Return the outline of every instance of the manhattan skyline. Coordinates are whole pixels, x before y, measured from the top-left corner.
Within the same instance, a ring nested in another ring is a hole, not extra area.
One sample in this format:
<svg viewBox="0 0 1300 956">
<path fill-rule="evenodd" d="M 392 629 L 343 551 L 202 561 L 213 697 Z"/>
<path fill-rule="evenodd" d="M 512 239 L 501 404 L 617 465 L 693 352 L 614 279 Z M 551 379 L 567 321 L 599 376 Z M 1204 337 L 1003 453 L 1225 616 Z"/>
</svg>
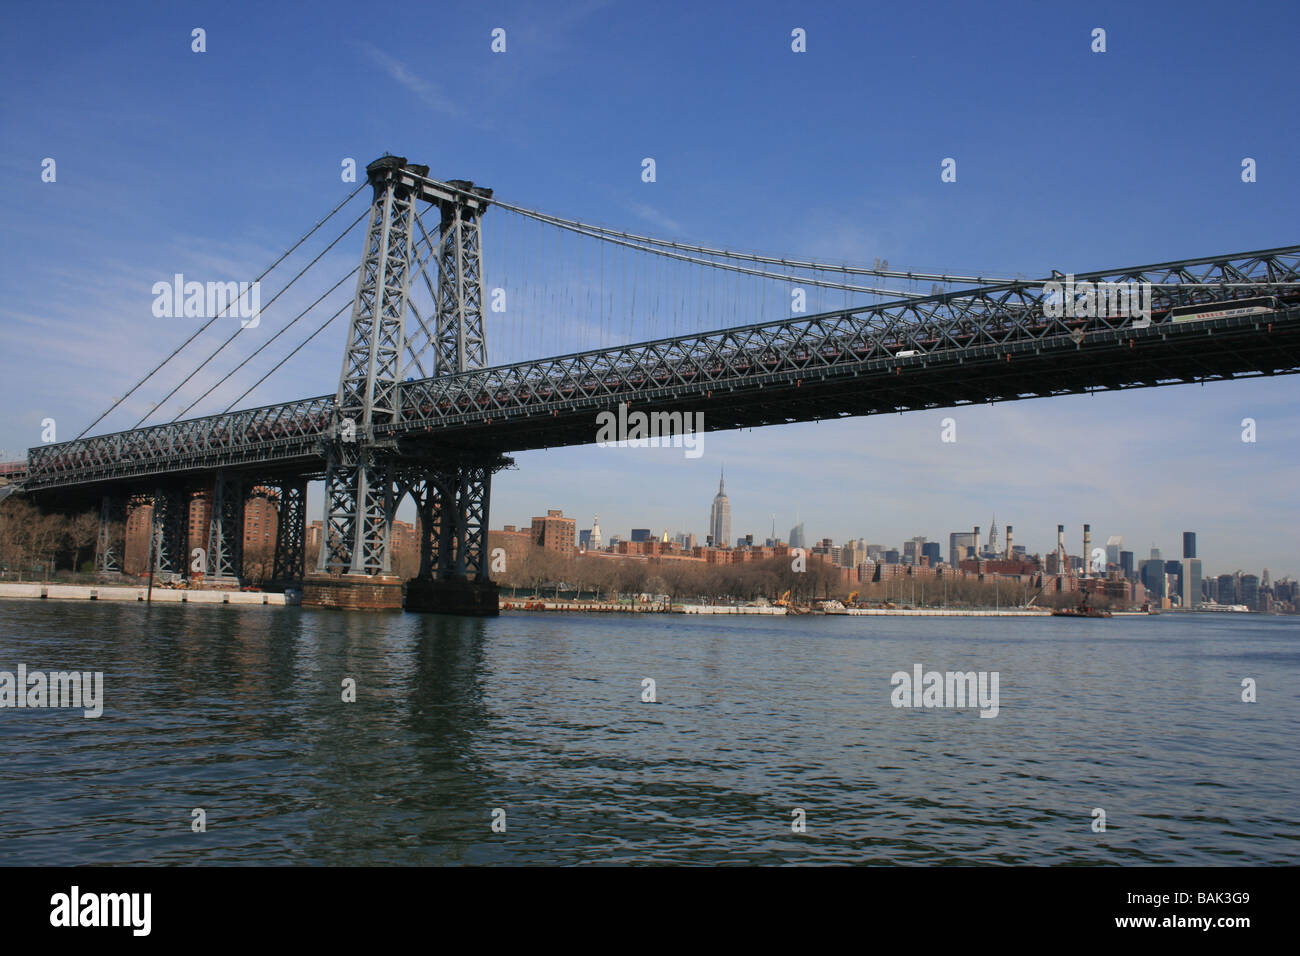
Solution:
<svg viewBox="0 0 1300 956">
<path fill-rule="evenodd" d="M 773 512 L 780 538 L 801 521 L 810 543 L 830 536 L 837 544 L 850 537 L 895 546 L 917 534 L 946 543 L 948 533 L 979 525 L 986 535 L 991 515 L 1016 527 L 1016 543 L 1043 555 L 1055 549 L 1057 524 L 1065 524 L 1068 550 L 1079 554 L 1083 523 L 1091 524 L 1094 543 L 1119 533 L 1135 556 L 1145 558 L 1153 545 L 1167 555 L 1181 552 L 1181 532 L 1197 530 L 1200 553 L 1209 566 L 1300 577 L 1300 553 L 1269 519 L 1267 532 L 1253 531 L 1268 514 L 1285 515 L 1296 475 L 1294 465 L 1276 472 L 1250 463 L 1275 457 L 1241 441 L 1240 412 L 1250 403 L 1225 401 L 1220 411 L 1224 440 L 1195 442 L 1182 449 L 1190 474 L 1176 460 L 1163 468 L 1141 458 L 1153 444 L 1165 455 L 1179 443 L 1131 423 L 1106 434 L 1128 436 L 1123 444 L 1102 439 L 1085 456 L 1076 449 L 1055 449 L 1065 438 L 1036 431 L 1042 418 L 1019 410 L 1088 404 L 1120 406 L 1193 391 L 1213 396 L 1255 383 L 1237 382 L 1063 398 L 1001 406 L 983 406 L 764 428 L 763 435 L 748 431 L 707 434 L 701 459 L 686 460 L 677 449 L 583 447 L 517 454 L 518 469 L 499 473 L 494 490 L 494 528 L 558 506 L 584 526 L 598 512 L 604 534 L 626 536 L 631 527 L 694 533 L 703 544 L 708 506 L 717 489 L 719 467 L 725 465 L 733 540 L 751 531 L 761 543 L 770 533 Z M 659 493 L 633 500 L 620 493 L 620 476 L 635 473 Z M 796 452 L 790 460 L 773 461 L 762 440 L 768 432 L 786 433 L 781 453 Z M 940 422 L 949 416 L 957 420 L 957 442 L 942 443 Z M 1227 495 L 1204 477 L 1225 472 Z M 565 459 L 553 480 L 544 456 Z M 1074 471 L 1080 467 L 1097 468 L 1101 482 Z M 879 442 L 873 468 L 867 442 Z M 564 477 L 576 473 L 586 476 L 580 487 Z"/>
</svg>

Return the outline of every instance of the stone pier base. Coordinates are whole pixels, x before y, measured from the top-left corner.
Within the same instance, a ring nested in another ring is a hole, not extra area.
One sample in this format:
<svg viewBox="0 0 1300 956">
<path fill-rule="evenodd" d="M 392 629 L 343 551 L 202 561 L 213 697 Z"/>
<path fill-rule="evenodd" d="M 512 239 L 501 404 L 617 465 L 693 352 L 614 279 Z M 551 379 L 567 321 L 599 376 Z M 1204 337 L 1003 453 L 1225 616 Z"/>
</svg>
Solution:
<svg viewBox="0 0 1300 956">
<path fill-rule="evenodd" d="M 489 582 L 428 580 L 414 579 L 407 582 L 405 607 L 406 611 L 441 613 L 468 616 L 497 616 L 499 612 L 499 588 L 495 583 Z"/>
<path fill-rule="evenodd" d="M 392 575 L 334 575 L 309 574 L 304 577 L 302 588 L 302 606 L 363 610 L 402 610 L 402 582 L 400 578 Z"/>
</svg>

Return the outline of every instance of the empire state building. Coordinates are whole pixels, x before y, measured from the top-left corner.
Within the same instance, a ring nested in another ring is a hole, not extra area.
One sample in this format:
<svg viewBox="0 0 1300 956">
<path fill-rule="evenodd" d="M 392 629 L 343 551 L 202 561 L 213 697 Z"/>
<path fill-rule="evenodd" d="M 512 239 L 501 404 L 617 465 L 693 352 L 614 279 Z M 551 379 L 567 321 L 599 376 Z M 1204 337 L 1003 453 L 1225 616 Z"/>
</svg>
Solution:
<svg viewBox="0 0 1300 956">
<path fill-rule="evenodd" d="M 724 548 L 730 547 L 731 527 L 731 517 L 729 500 L 725 492 L 725 482 L 724 477 L 720 475 L 719 491 L 713 500 L 709 522 L 709 533 L 712 537 L 714 547 Z"/>
</svg>

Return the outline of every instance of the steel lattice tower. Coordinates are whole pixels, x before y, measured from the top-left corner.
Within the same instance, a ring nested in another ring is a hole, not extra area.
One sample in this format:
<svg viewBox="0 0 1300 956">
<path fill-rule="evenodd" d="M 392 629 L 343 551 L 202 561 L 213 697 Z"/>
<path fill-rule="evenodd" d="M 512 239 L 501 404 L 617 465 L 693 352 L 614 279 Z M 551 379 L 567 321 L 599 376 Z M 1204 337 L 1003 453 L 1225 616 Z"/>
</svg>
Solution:
<svg viewBox="0 0 1300 956">
<path fill-rule="evenodd" d="M 440 202 L 440 240 L 437 258 L 438 278 L 435 375 L 455 374 L 469 369 L 486 367 L 487 363 L 482 308 L 484 297 L 481 228 L 481 216 L 461 200 Z M 448 184 L 471 193 L 474 189 L 472 183 L 454 179 Z M 478 194 L 492 195 L 490 190 L 479 190 Z"/>
<path fill-rule="evenodd" d="M 404 332 L 415 205 L 413 190 L 398 179 L 405 162 L 397 157 L 385 157 L 370 164 L 366 171 L 374 191 L 362 262 L 336 398 L 333 440 L 327 453 L 323 531 L 318 571 L 337 569 L 356 574 L 387 574 L 390 570 L 388 539 L 390 504 L 388 463 L 373 445 L 373 425 L 392 421 L 396 413 L 399 366 L 406 345 Z"/>
<path fill-rule="evenodd" d="M 416 498 L 422 529 L 421 580 L 490 585 L 485 554 L 491 474 L 507 462 L 498 455 L 452 457 L 406 449 L 378 434 L 375 428 L 397 422 L 401 413 L 401 376 L 407 360 L 417 366 L 425 349 L 433 352 L 434 378 L 486 367 L 481 220 L 492 192 L 458 179 L 443 185 L 427 179 L 428 167 L 408 165 L 404 158 L 386 156 L 366 167 L 373 199 L 326 455 L 325 510 L 317 571 L 382 577 L 391 573 L 390 532 L 397 505 L 408 492 Z M 406 338 L 406 319 L 410 303 L 410 283 L 436 263 L 435 330 L 417 351 Z M 428 251 L 433 263 L 419 260 L 415 229 L 420 228 L 415 206 L 424 199 L 436 205 L 440 214 L 439 235 Z"/>
</svg>

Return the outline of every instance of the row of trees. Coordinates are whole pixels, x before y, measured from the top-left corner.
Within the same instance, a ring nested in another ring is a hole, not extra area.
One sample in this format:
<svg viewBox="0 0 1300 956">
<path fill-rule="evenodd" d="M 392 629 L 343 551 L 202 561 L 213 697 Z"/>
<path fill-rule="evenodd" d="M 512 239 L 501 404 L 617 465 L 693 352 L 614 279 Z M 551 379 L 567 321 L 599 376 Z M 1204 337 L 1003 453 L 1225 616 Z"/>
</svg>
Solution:
<svg viewBox="0 0 1300 956">
<path fill-rule="evenodd" d="M 57 569 L 92 570 L 99 529 L 99 513 L 92 511 L 68 515 L 55 513 L 44 514 L 29 501 L 11 496 L 0 504 L 0 567 L 20 580 L 25 576 L 48 576 Z"/>
<path fill-rule="evenodd" d="M 1017 607 L 1032 599 L 1039 588 L 1012 578 L 981 582 L 977 578 L 950 574 L 940 578 L 902 575 L 874 583 L 841 584 L 840 568 L 810 557 L 804 571 L 795 571 L 789 558 L 724 565 L 682 561 L 651 561 L 582 555 L 568 557 L 536 547 L 508 559 L 506 569 L 493 575 L 497 583 L 508 589 L 547 596 L 610 601 L 620 595 L 665 594 L 674 602 L 728 603 L 780 598 L 788 590 L 792 601 L 803 602 L 832 598 L 844 599 L 857 590 L 857 601 L 929 607 Z M 1045 607 L 1077 604 L 1078 594 L 1042 595 L 1034 603 Z M 1094 598 L 1090 602 L 1102 606 L 1107 602 Z"/>
</svg>

